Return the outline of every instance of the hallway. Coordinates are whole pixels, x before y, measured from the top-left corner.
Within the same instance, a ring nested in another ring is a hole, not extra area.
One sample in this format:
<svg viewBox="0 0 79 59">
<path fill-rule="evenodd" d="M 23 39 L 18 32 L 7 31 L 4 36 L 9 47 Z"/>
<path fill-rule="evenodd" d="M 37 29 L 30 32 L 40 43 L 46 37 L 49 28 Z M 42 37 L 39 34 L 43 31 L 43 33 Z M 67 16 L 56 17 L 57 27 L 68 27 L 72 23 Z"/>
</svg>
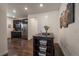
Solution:
<svg viewBox="0 0 79 59">
<path fill-rule="evenodd" d="M 34 49 L 33 45 L 33 41 L 29 39 L 32 39 L 34 35 L 41 33 L 46 32 L 45 27 L 46 25 L 48 29 L 49 28 L 47 32 L 49 33 L 53 33 L 54 35 L 54 44 L 52 44 L 56 47 L 54 48 L 55 50 L 55 56 L 79 56 L 79 27 L 78 28 L 79 24 L 79 3 L 54 3 L 56 4 L 52 3 L 42 3 L 42 8 L 40 5 L 41 3 L 19 3 L 21 4 L 16 3 L 12 4 L 14 3 L 6 3 L 5 5 L 5 3 L 0 5 L 0 16 L 1 14 L 0 19 L 0 56 L 3 56 L 7 54 L 9 56 L 33 56 L 33 50 L 34 52 L 33 47 Z M 16 21 L 20 20 L 20 23 L 16 22 L 15 27 L 13 22 L 16 20 Z M 6 40 L 9 38 L 23 38 L 21 39 L 12 39 Z M 28 28 L 26 30 L 22 28 L 26 28 L 24 27 Z M 17 34 L 19 33 L 22 33 L 22 35 Z M 27 23 L 26 27 L 25 24 L 25 23 Z M 24 40 L 24 38 L 26 39 L 28 40 Z M 49 50 L 50 52 L 53 50 Z M 70 7 L 72 8 L 69 8 Z M 71 16 L 68 16 L 69 15 Z"/>
</svg>

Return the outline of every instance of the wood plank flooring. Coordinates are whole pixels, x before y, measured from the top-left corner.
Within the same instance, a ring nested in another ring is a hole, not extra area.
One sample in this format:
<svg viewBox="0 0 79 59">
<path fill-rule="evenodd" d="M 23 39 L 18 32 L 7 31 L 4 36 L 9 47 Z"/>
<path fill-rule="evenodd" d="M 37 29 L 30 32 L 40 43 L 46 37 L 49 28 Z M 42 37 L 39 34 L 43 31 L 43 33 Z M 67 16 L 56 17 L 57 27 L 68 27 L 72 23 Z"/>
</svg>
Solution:
<svg viewBox="0 0 79 59">
<path fill-rule="evenodd" d="M 17 39 L 9 39 L 8 42 L 8 56 L 33 56 L 33 41 L 31 40 Z M 55 48 L 55 56 L 64 56 L 63 51 L 62 53 L 61 49 L 57 43 L 54 44 Z"/>
</svg>

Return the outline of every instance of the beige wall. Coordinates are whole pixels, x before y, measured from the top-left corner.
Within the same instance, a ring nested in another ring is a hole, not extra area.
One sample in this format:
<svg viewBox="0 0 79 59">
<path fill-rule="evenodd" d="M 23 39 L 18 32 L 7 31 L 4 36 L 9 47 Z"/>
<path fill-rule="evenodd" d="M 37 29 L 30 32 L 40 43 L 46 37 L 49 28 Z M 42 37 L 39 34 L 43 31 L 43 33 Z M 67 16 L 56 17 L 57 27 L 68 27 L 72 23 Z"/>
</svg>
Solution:
<svg viewBox="0 0 79 59">
<path fill-rule="evenodd" d="M 7 46 L 8 48 L 7 43 L 7 24 L 6 11 L 5 12 L 6 8 L 5 10 L 1 4 L 0 7 L 0 55 L 3 55 L 8 52 Z"/>
</svg>

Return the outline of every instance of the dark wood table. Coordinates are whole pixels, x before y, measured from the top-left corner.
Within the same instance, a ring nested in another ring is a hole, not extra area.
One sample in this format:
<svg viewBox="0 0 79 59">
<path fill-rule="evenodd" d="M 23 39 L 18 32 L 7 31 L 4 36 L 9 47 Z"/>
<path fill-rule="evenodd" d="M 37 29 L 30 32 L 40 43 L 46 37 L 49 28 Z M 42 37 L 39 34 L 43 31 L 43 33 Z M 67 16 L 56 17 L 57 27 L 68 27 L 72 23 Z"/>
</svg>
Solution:
<svg viewBox="0 0 79 59">
<path fill-rule="evenodd" d="M 39 56 L 39 53 L 42 52 L 43 52 L 42 50 L 41 52 L 39 48 L 41 45 L 40 44 L 40 40 L 46 40 L 47 42 L 45 46 L 46 48 L 46 52 L 45 50 L 44 53 L 46 56 L 54 56 L 55 55 L 54 51 L 55 53 L 54 48 L 54 37 L 53 33 L 48 33 L 47 37 L 45 33 L 40 34 L 42 33 L 40 33 L 38 34 L 33 36 L 33 55 L 35 56 Z M 43 44 L 43 46 L 44 46 L 44 45 Z"/>
</svg>

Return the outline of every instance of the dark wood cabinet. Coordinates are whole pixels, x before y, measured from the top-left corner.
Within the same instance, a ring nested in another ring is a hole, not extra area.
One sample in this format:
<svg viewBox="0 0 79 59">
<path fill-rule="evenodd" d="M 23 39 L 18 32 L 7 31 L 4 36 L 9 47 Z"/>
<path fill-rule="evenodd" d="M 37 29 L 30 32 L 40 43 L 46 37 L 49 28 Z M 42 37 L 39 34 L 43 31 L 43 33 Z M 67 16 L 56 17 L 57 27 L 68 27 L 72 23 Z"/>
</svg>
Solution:
<svg viewBox="0 0 79 59">
<path fill-rule="evenodd" d="M 33 55 L 36 56 L 44 56 L 42 55 L 47 56 L 54 56 L 55 55 L 54 50 L 54 37 L 52 33 L 48 33 L 50 34 L 46 36 L 47 35 L 38 34 L 34 36 L 33 37 Z"/>
</svg>

